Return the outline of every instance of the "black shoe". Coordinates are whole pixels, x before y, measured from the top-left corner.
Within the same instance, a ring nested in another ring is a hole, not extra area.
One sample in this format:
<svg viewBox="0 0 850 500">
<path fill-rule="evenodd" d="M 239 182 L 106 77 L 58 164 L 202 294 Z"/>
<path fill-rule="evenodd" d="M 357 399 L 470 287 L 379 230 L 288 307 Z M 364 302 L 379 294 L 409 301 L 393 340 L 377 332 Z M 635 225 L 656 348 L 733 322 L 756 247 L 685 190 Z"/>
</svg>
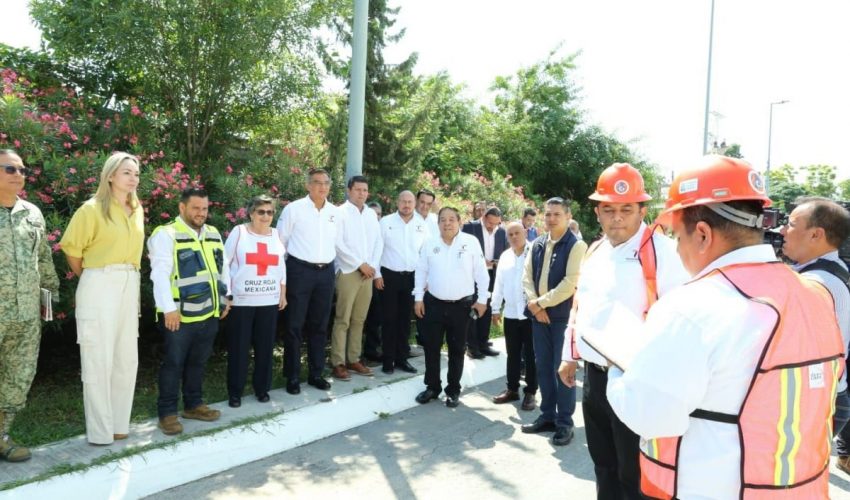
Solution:
<svg viewBox="0 0 850 500">
<path fill-rule="evenodd" d="M 421 404 L 425 404 L 432 400 L 437 399 L 440 393 L 431 389 L 426 389 L 417 395 L 415 399 L 417 403 Z"/>
<path fill-rule="evenodd" d="M 308 384 L 320 390 L 326 391 L 331 388 L 331 385 L 328 381 L 321 377 L 313 378 L 308 379 Z"/>
<path fill-rule="evenodd" d="M 286 386 L 286 390 L 288 394 L 295 395 L 300 394 L 301 390 L 300 389 L 300 383 L 298 382 L 288 382 Z"/>
<path fill-rule="evenodd" d="M 530 424 L 526 424 L 521 426 L 521 431 L 524 433 L 528 433 L 533 434 L 545 432 L 551 432 L 556 431 L 556 426 L 554 422 L 550 421 L 546 421 L 542 420 L 542 417 L 538 417 L 535 421 Z"/>
<path fill-rule="evenodd" d="M 394 368 L 392 364 L 384 364 L 381 370 L 383 373 L 388 374 L 393 374 L 394 372 Z"/>
<path fill-rule="evenodd" d="M 485 356 L 499 356 L 500 352 L 493 349 L 489 347 L 485 347 L 479 352 Z"/>
<path fill-rule="evenodd" d="M 406 360 L 404 361 L 395 363 L 395 367 L 405 372 L 410 373 L 416 373 L 419 371 L 407 361 Z"/>
<path fill-rule="evenodd" d="M 447 394 L 445 401 L 445 403 L 446 407 L 453 408 L 457 407 L 459 404 L 459 396 L 457 395 L 449 395 Z"/>
<path fill-rule="evenodd" d="M 493 344 L 493 342 L 491 341 L 487 341 L 487 345 L 490 346 L 494 345 Z"/>
<path fill-rule="evenodd" d="M 485 355 L 479 351 L 477 350 L 468 349 L 467 352 L 467 356 L 471 359 L 484 359 Z"/>
<path fill-rule="evenodd" d="M 264 393 L 256 396 L 258 401 L 261 403 L 266 403 L 270 401 L 270 397 L 268 393 Z"/>
<path fill-rule="evenodd" d="M 557 446 L 564 446 L 570 443 L 574 435 L 572 427 L 558 427 L 555 432 L 552 438 L 552 443 Z"/>
<path fill-rule="evenodd" d="M 230 396 L 229 399 L 228 403 L 229 407 L 233 408 L 237 408 L 241 406 L 241 399 L 240 397 L 236 397 Z"/>
</svg>

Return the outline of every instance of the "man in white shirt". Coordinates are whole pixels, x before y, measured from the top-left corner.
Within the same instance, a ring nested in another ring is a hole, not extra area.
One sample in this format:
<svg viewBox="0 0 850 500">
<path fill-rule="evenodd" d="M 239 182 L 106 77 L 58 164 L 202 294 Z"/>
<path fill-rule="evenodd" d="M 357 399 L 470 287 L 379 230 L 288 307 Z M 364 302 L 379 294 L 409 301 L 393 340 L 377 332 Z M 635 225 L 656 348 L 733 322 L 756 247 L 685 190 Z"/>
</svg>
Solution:
<svg viewBox="0 0 850 500">
<path fill-rule="evenodd" d="M 383 245 L 380 267 L 376 273 L 375 286 L 381 293 L 383 315 L 382 328 L 382 351 L 383 361 L 382 372 L 390 374 L 397 368 L 409 373 L 416 373 L 416 369 L 407 361 L 409 347 L 408 340 L 410 334 L 411 312 L 413 304 L 414 273 L 421 246 L 429 235 L 424 221 L 414 214 L 415 198 L 411 191 L 402 191 L 397 199 L 398 211 L 383 218 L 380 222 Z"/>
<path fill-rule="evenodd" d="M 373 287 L 372 297 L 366 319 L 364 325 L 364 343 L 362 355 L 364 362 L 367 366 L 376 366 L 382 362 L 382 357 L 380 353 L 381 343 L 381 335 L 380 331 L 382 311 L 381 302 L 381 292 L 374 286 L 375 280 L 372 279 Z M 376 201 L 372 201 L 366 204 L 370 208 L 375 212 L 379 221 L 383 215 L 383 210 L 381 204 Z"/>
<path fill-rule="evenodd" d="M 507 388 L 501 393 L 493 398 L 493 403 L 502 404 L 519 400 L 519 386 L 522 359 L 526 361 L 526 371 L 524 395 L 521 408 L 526 411 L 532 411 L 536 406 L 535 396 L 538 389 L 534 356 L 531 321 L 525 314 L 526 303 L 522 283 L 525 262 L 531 245 L 526 239 L 526 231 L 521 222 L 517 221 L 508 224 L 506 230 L 510 247 L 501 254 L 498 261 L 492 293 L 492 323 L 498 325 L 504 315 L 504 332 L 507 355 Z"/>
<path fill-rule="evenodd" d="M 589 198 L 596 203 L 594 210 L 603 232 L 603 238 L 591 245 L 582 264 L 575 298 L 576 302 L 567 328 L 559 374 L 566 386 L 575 387 L 576 360 L 583 359 L 585 366 L 582 406 L 588 449 L 594 464 L 598 499 L 640 499 L 638 455 L 638 436 L 622 423 L 612 411 L 606 396 L 608 376 L 606 360 L 581 339 L 583 333 L 601 333 L 612 337 L 641 335 L 639 329 L 646 312 L 655 300 L 686 281 L 689 277 L 675 251 L 675 245 L 669 238 L 654 232 L 643 222 L 647 213 L 646 203 L 652 198 L 645 192 L 643 178 L 638 170 L 626 163 L 617 163 L 605 169 L 599 177 L 596 190 Z M 653 289 L 648 285 L 644 270 L 648 270 L 658 286 Z M 626 316 L 634 321 L 632 329 L 623 326 Z"/>
<path fill-rule="evenodd" d="M 695 167 L 683 169 L 672 182 L 663 218 L 678 239 L 678 252 L 693 280 L 662 297 L 650 310 L 644 328 L 647 341 L 632 358 L 622 358 L 625 372 L 609 366 L 608 401 L 619 419 L 640 436 L 641 493 L 654 498 L 751 498 L 773 493 L 784 498 L 826 498 L 828 494 L 831 415 L 835 388 L 844 363 L 842 341 L 828 292 L 821 285 L 801 277 L 777 261 L 771 246 L 763 244 L 763 208 L 770 205 L 761 174 L 744 161 L 720 156 L 705 156 Z"/>
<path fill-rule="evenodd" d="M 353 176 L 348 182 L 348 200 L 340 207 L 343 215 L 339 229 L 340 234 L 336 245 L 337 255 L 335 264 L 337 269 L 336 288 L 337 292 L 336 311 L 332 335 L 331 349 L 332 377 L 341 380 L 350 380 L 349 370 L 364 376 L 372 376 L 372 370 L 362 364 L 360 360 L 364 323 L 367 316 L 372 294 L 372 282 L 379 266 L 382 244 L 378 219 L 374 211 L 364 205 L 369 193 L 367 179 L 363 176 Z"/>
<path fill-rule="evenodd" d="M 508 246 L 504 228 L 500 227 L 502 219 L 501 211 L 495 207 L 487 209 L 482 219 L 463 224 L 462 232 L 475 236 L 479 243 L 484 254 L 486 266 L 490 277 L 491 288 L 495 281 L 496 267 L 499 257 Z M 498 356 L 499 352 L 491 348 L 489 344 L 489 333 L 491 321 L 491 311 L 489 307 L 483 315 L 471 323 L 467 338 L 468 356 L 473 359 L 482 359 L 486 356 Z"/>
<path fill-rule="evenodd" d="M 422 338 L 426 361 L 425 378 L 426 389 L 415 398 L 418 403 L 423 404 L 437 398 L 442 390 L 442 382 L 440 378 L 440 350 L 445 336 L 449 356 L 445 406 L 453 408 L 458 405 L 461 388 L 460 381 L 463 369 L 466 333 L 470 319 L 482 315 L 487 306 L 489 278 L 479 243 L 470 235 L 460 232 L 460 214 L 454 207 L 444 207 L 439 211 L 440 236 L 429 238 L 422 247 L 415 273 L 414 308 L 417 317 L 421 319 Z"/>
<path fill-rule="evenodd" d="M 842 334 L 845 351 L 850 341 L 850 292 L 847 281 L 848 273 L 846 264 L 840 259 L 838 250 L 850 234 L 850 214 L 844 207 L 827 198 L 807 197 L 796 200 L 796 207 L 789 216 L 788 222 L 781 230 L 784 240 L 782 248 L 784 255 L 797 263 L 793 268 L 803 275 L 824 285 L 832 296 L 836 315 Z M 850 473 L 850 431 L 845 425 L 850 417 L 850 398 L 847 391 L 847 375 L 846 371 L 838 383 L 835 403 L 836 411 L 833 420 L 833 432 L 836 436 L 836 452 L 839 457 L 837 465 L 843 472 Z"/>
<path fill-rule="evenodd" d="M 425 222 L 429 235 L 433 237 L 439 235 L 440 231 L 438 225 L 437 218 L 437 214 L 432 212 L 436 201 L 436 195 L 431 191 L 424 189 L 420 189 L 416 195 L 416 216 Z"/>
<path fill-rule="evenodd" d="M 322 390 L 330 389 L 330 383 L 323 378 L 327 329 L 330 314 L 334 288 L 334 261 L 336 254 L 337 227 L 342 211 L 327 200 L 331 185 L 330 175 L 323 169 L 311 169 L 308 174 L 306 185 L 308 196 L 292 202 L 285 207 L 277 224 L 277 230 L 287 252 L 287 298 L 289 315 L 288 330 L 284 338 L 284 374 L 287 378 L 286 391 L 291 394 L 300 394 L 301 342 L 306 337 L 308 348 L 308 384 Z"/>
</svg>

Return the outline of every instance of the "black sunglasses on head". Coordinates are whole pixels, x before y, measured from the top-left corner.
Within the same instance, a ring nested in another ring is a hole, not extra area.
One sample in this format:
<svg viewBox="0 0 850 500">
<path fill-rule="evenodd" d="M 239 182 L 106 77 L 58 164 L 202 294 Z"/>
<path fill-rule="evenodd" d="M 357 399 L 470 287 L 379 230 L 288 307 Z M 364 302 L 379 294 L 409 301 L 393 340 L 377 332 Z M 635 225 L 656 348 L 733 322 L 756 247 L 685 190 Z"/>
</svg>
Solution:
<svg viewBox="0 0 850 500">
<path fill-rule="evenodd" d="M 25 176 L 29 173 L 30 169 L 26 167 L 19 167 L 11 165 L 4 165 L 0 166 L 5 172 L 5 173 L 9 175 L 13 175 L 17 173 L 23 176 Z"/>
</svg>

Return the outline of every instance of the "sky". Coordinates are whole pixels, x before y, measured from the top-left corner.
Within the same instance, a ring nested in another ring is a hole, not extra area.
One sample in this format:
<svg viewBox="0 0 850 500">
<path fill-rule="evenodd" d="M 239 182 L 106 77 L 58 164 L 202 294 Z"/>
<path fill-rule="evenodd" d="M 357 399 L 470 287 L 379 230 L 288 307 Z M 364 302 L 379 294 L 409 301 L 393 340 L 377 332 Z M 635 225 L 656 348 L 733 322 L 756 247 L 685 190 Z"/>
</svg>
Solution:
<svg viewBox="0 0 850 500">
<path fill-rule="evenodd" d="M 574 78 L 581 88 L 581 106 L 588 120 L 629 143 L 642 157 L 656 164 L 665 175 L 685 167 L 702 154 L 711 0 L 479 0 L 389 0 L 390 6 L 400 7 L 396 27 L 406 29 L 405 38 L 385 51 L 387 62 L 397 62 L 413 51 L 419 54 L 416 72 L 425 75 L 445 70 L 455 82 L 466 84 L 466 94 L 485 105 L 492 101 L 488 88 L 496 76 L 513 74 L 517 69 L 545 59 L 554 48 L 562 55 L 579 52 Z M 850 7 L 846 0 L 716 0 L 715 7 L 709 131 L 723 141 L 741 144 L 743 157 L 762 170 L 767 163 L 770 102 L 789 101 L 773 107 L 771 166 L 825 164 L 838 166 L 838 179 L 850 178 L 850 64 L 850 31 L 846 28 Z M 29 22 L 26 0 L 3 0 L 5 27 L 0 32 L 0 43 L 37 48 L 40 34 Z"/>
</svg>

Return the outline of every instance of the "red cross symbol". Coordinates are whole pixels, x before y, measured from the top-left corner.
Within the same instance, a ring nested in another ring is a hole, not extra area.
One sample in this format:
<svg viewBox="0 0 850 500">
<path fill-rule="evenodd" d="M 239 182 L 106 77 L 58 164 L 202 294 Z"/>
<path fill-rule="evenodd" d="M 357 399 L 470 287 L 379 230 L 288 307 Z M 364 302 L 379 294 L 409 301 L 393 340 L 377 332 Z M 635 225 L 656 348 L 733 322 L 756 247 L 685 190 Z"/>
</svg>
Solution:
<svg viewBox="0 0 850 500">
<path fill-rule="evenodd" d="M 279 262 L 279 255 L 269 254 L 266 243 L 257 243 L 257 253 L 246 253 L 246 263 L 256 265 L 257 267 L 257 276 L 265 276 L 267 273 L 268 266 L 276 266 Z"/>
</svg>

